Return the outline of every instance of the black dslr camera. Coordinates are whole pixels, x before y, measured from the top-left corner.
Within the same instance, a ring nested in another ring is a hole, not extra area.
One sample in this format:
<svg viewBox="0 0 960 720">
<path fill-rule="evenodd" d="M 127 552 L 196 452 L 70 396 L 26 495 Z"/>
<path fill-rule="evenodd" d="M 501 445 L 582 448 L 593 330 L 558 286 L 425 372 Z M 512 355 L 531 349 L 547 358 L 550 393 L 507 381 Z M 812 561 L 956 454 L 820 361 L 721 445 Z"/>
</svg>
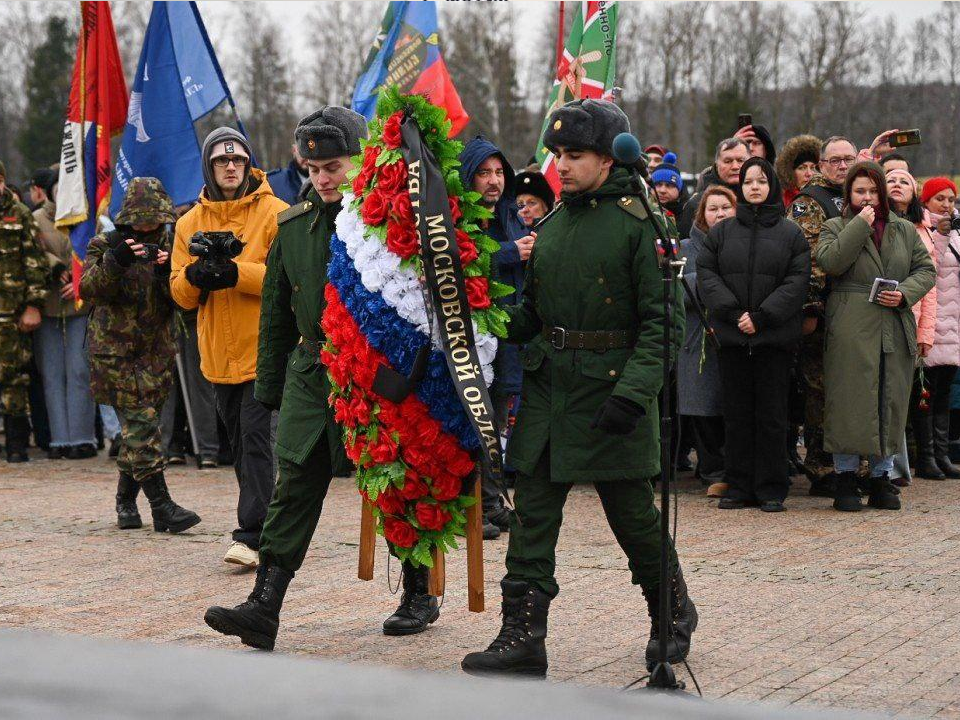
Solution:
<svg viewBox="0 0 960 720">
<path fill-rule="evenodd" d="M 230 231 L 218 231 L 204 232 L 200 231 L 194 234 L 189 245 L 189 254 L 197 257 L 209 264 L 214 264 L 218 261 L 228 261 L 238 256 L 242 251 L 245 244 L 241 241 Z"/>
</svg>

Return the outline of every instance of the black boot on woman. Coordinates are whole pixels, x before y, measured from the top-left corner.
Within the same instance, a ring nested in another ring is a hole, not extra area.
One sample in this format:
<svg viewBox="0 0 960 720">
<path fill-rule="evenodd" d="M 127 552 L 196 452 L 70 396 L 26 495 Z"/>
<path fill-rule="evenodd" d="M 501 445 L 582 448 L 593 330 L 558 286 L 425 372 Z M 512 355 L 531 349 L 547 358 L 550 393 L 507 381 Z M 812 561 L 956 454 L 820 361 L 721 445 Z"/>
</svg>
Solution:
<svg viewBox="0 0 960 720">
<path fill-rule="evenodd" d="M 868 505 L 873 508 L 888 510 L 901 510 L 901 502 L 895 488 L 891 483 L 887 473 L 880 477 L 870 477 L 870 490 L 868 500 Z"/>
<path fill-rule="evenodd" d="M 836 486 L 835 497 L 833 505 L 834 509 L 843 512 L 857 512 L 863 509 L 858 489 L 856 472 L 839 472 L 836 477 Z"/>
<path fill-rule="evenodd" d="M 933 454 L 936 466 L 946 478 L 955 479 L 960 478 L 960 469 L 951 462 L 949 455 L 949 433 L 950 417 L 949 410 L 932 415 Z"/>
</svg>

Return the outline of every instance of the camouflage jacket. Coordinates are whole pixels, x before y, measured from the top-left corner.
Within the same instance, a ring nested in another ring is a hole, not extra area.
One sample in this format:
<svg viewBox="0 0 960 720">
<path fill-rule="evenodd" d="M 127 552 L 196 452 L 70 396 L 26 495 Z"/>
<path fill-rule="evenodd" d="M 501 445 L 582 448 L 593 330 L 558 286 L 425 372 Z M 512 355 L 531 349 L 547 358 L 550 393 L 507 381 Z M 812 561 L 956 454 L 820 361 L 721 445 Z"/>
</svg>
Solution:
<svg viewBox="0 0 960 720">
<path fill-rule="evenodd" d="M 87 342 L 91 365 L 91 381 L 96 401 L 123 407 L 158 404 L 159 398 L 164 397 L 171 387 L 173 359 L 176 349 L 173 327 L 174 306 L 170 297 L 168 276 L 153 265 L 137 262 L 127 268 L 120 266 L 109 251 L 112 239 L 108 233 L 95 236 L 88 245 L 80 287 L 82 299 L 93 304 L 88 327 Z M 156 241 L 168 252 L 172 244 L 170 235 L 161 229 Z"/>
<path fill-rule="evenodd" d="M 812 260 L 810 284 L 807 299 L 804 305 L 804 314 L 808 316 L 823 315 L 825 304 L 827 279 L 815 260 L 822 226 L 828 218 L 820 204 L 811 197 L 802 193 L 809 187 L 822 187 L 836 198 L 842 197 L 842 188 L 828 180 L 818 172 L 791 203 L 785 215 L 799 225 L 810 247 Z"/>
<path fill-rule="evenodd" d="M 48 290 L 49 268 L 46 257 L 37 239 L 37 228 L 33 217 L 26 206 L 15 200 L 10 190 L 5 188 L 0 195 L 0 321 L 19 316 L 27 306 L 34 306 L 42 310 Z"/>
<path fill-rule="evenodd" d="M 149 263 L 135 262 L 126 269 L 118 264 L 110 251 L 113 245 L 124 240 L 119 232 L 97 234 L 90 242 L 84 262 L 80 287 L 82 299 L 94 305 L 88 327 L 87 342 L 91 365 L 91 382 L 96 400 L 119 407 L 160 406 L 170 389 L 176 344 L 173 329 L 174 307 L 169 288 L 169 263 L 162 267 Z M 154 221 L 171 222 L 174 218 L 172 204 L 157 180 L 134 178 L 117 218 L 118 224 L 136 224 Z M 172 245 L 172 234 L 162 226 L 143 239 L 169 252 Z"/>
</svg>

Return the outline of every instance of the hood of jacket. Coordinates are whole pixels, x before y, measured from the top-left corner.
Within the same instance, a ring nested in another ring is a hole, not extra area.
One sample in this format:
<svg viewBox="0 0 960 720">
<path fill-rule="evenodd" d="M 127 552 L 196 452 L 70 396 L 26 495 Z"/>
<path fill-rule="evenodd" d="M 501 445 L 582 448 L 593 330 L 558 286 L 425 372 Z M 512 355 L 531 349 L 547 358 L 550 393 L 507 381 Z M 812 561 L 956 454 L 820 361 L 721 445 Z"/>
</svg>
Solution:
<svg viewBox="0 0 960 720">
<path fill-rule="evenodd" d="M 771 135 L 769 131 L 765 126 L 754 124 L 752 128 L 755 134 L 765 148 L 766 159 L 771 165 L 775 164 L 777 157 L 776 149 Z"/>
<path fill-rule="evenodd" d="M 209 134 L 204 141 L 201 148 L 202 170 L 205 186 L 209 199 L 216 201 L 221 201 L 225 199 L 215 182 L 210 156 L 215 145 L 223 141 L 232 140 L 242 145 L 250 157 L 251 164 L 253 157 L 247 138 L 236 129 L 225 126 L 216 129 Z M 238 191 L 238 197 L 250 193 L 249 180 L 251 173 L 252 165 L 248 163 L 244 177 L 244 181 Z"/>
<path fill-rule="evenodd" d="M 519 225 L 522 230 L 522 224 L 517 213 L 515 189 L 515 172 L 500 149 L 482 135 L 478 135 L 465 145 L 459 156 L 460 164 L 459 173 L 466 190 L 472 190 L 474 178 L 481 164 L 493 155 L 499 158 L 504 168 L 504 190 L 493 210 L 495 221 L 491 225 L 499 224 L 504 231 L 505 237 L 498 237 L 495 231 L 489 234 L 499 241 L 514 240 L 526 233 L 511 237 L 506 237 L 512 235 Z"/>
<path fill-rule="evenodd" d="M 787 140 L 781 149 L 774 164 L 778 177 L 785 190 L 797 190 L 794 172 L 794 166 L 796 158 L 801 155 L 812 155 L 819 158 L 820 154 L 821 140 L 814 135 L 798 135 Z"/>
<path fill-rule="evenodd" d="M 735 190 L 737 196 L 736 217 L 743 224 L 749 226 L 757 224 L 767 227 L 773 226 L 783 217 L 785 210 L 783 203 L 782 190 L 777 176 L 771 163 L 761 157 L 751 157 L 742 166 L 740 172 L 740 183 Z M 760 205 L 750 204 L 743 195 L 742 186 L 748 170 L 755 166 L 759 166 L 767 178 L 769 185 L 769 190 L 766 200 Z"/>
</svg>

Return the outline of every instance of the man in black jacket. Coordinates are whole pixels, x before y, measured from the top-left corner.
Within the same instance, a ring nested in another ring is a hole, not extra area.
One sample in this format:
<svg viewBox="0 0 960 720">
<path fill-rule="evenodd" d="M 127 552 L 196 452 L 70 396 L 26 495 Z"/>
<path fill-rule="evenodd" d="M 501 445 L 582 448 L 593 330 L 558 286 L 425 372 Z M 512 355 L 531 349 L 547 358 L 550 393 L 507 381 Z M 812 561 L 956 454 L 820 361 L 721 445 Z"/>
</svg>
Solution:
<svg viewBox="0 0 960 720">
<path fill-rule="evenodd" d="M 688 238 L 702 194 L 702 190 L 711 185 L 719 185 L 724 186 L 736 192 L 739 185 L 739 174 L 742 166 L 750 156 L 749 148 L 744 140 L 735 136 L 722 141 L 717 145 L 714 164 L 703 172 L 700 179 L 698 191 L 685 204 L 677 224 L 680 238 Z"/>
</svg>

